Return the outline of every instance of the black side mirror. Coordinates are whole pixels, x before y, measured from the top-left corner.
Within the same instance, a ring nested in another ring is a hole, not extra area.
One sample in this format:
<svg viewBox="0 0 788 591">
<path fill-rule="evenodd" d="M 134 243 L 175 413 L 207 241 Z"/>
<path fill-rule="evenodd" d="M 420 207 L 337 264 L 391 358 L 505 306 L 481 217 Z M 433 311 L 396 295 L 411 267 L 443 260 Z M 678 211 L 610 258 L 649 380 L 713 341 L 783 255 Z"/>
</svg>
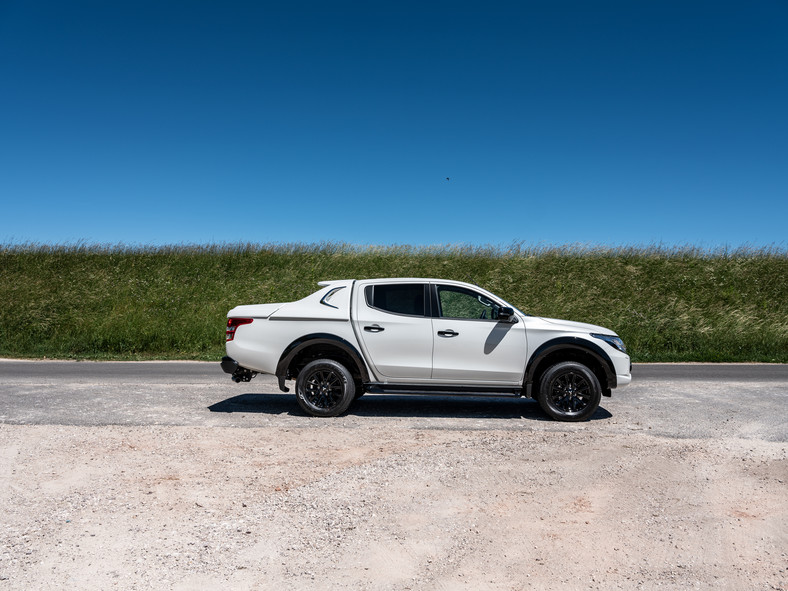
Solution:
<svg viewBox="0 0 788 591">
<path fill-rule="evenodd" d="M 502 307 L 498 309 L 498 313 L 497 320 L 504 322 L 515 323 L 517 322 L 517 318 L 514 313 L 514 309 L 510 307 Z"/>
</svg>

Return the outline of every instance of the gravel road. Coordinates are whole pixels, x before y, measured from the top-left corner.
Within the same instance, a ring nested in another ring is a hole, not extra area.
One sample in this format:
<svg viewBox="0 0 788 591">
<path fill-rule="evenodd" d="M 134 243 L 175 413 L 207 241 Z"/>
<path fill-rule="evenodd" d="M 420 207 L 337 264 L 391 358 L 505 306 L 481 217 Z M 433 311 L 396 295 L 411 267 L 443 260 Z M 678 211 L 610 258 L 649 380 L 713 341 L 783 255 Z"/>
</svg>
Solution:
<svg viewBox="0 0 788 591">
<path fill-rule="evenodd" d="M 364 395 L 346 416 L 326 420 L 302 416 L 292 395 L 279 394 L 273 380 L 259 377 L 249 384 L 233 385 L 214 363 L 97 363 L 0 361 L 0 501 L 4 510 L 0 539 L 0 589 L 387 589 L 788 589 L 788 366 L 750 365 L 636 365 L 632 386 L 614 392 L 589 423 L 567 424 L 547 420 L 532 400 Z"/>
</svg>

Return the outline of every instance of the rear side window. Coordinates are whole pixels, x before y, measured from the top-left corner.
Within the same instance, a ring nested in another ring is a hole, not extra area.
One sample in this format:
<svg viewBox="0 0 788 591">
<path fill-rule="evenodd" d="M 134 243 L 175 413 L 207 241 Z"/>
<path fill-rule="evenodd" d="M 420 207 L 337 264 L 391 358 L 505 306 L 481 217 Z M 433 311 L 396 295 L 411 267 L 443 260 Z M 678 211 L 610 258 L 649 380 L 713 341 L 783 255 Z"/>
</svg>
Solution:
<svg viewBox="0 0 788 591">
<path fill-rule="evenodd" d="M 365 295 L 368 306 L 391 313 L 415 316 L 425 316 L 425 284 L 383 284 L 381 285 L 370 285 L 365 288 Z"/>
</svg>

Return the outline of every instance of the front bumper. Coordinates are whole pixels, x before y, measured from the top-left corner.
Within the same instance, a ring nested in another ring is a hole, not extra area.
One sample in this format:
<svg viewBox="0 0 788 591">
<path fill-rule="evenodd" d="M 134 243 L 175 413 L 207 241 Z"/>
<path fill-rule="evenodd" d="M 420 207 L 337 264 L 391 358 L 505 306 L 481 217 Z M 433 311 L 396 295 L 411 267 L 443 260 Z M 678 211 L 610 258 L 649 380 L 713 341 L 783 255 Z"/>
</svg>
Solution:
<svg viewBox="0 0 788 591">
<path fill-rule="evenodd" d="M 622 375 L 618 373 L 616 377 L 617 383 L 617 387 L 622 387 L 626 386 L 630 384 L 632 379 L 631 373 L 627 373 Z"/>
<path fill-rule="evenodd" d="M 626 356 L 626 363 L 622 362 L 625 360 L 616 360 L 614 363 L 616 371 L 616 377 L 617 387 L 623 387 L 629 385 L 632 380 L 632 363 L 628 356 Z"/>
</svg>

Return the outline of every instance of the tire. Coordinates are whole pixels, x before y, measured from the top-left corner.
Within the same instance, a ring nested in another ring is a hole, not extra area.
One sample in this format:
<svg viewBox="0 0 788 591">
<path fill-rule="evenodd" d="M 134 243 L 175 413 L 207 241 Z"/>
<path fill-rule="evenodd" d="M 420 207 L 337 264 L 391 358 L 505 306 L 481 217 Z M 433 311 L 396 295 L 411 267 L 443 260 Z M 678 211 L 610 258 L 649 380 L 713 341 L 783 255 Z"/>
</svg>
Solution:
<svg viewBox="0 0 788 591">
<path fill-rule="evenodd" d="M 331 359 L 322 359 L 310 362 L 299 372 L 296 382 L 296 395 L 299 406 L 309 415 L 320 417 L 330 417 L 337 416 L 346 411 L 354 399 L 356 390 L 352 374 L 341 364 Z"/>
<path fill-rule="evenodd" d="M 548 368 L 541 378 L 538 397 L 539 404 L 546 414 L 557 420 L 574 422 L 587 420 L 596 412 L 601 400 L 601 387 L 597 378 L 591 370 L 583 364 L 571 361 L 558 363 Z"/>
</svg>

